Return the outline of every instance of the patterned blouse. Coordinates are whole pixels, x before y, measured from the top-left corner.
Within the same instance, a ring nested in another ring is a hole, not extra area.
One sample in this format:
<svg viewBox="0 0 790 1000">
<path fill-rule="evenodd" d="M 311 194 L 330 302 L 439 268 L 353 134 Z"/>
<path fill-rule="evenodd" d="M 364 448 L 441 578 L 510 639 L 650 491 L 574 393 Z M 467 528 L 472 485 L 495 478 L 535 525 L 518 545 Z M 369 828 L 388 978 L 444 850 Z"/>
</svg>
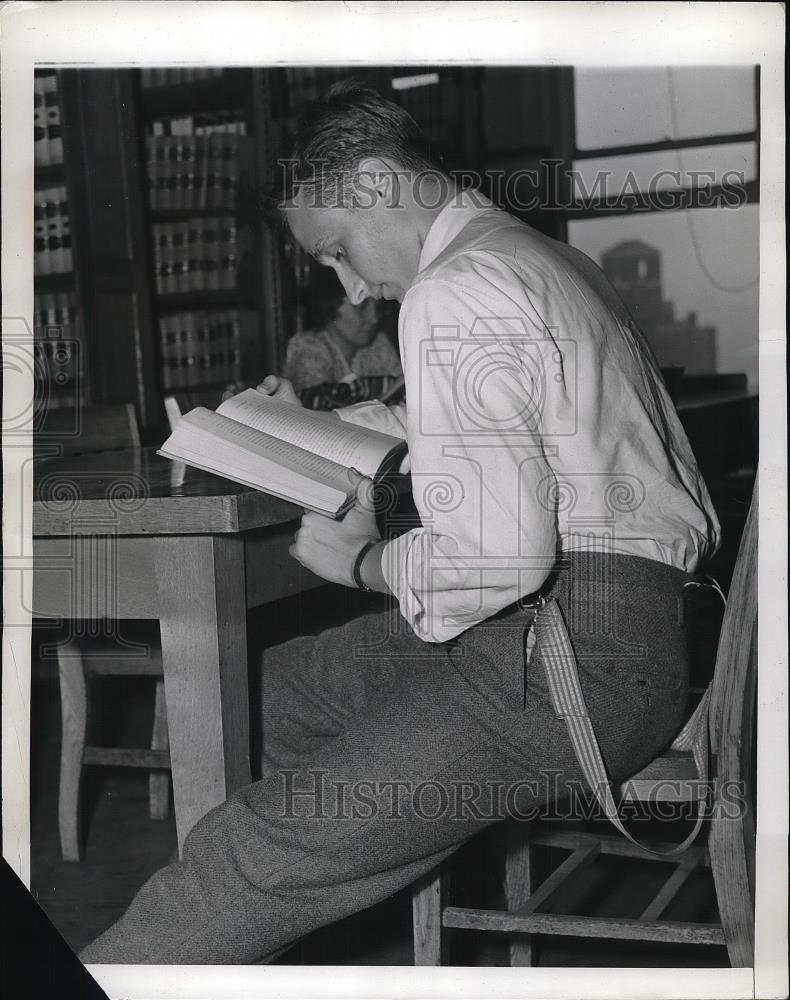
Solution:
<svg viewBox="0 0 790 1000">
<path fill-rule="evenodd" d="M 324 383 L 352 383 L 357 377 L 384 376 L 402 376 L 399 353 L 385 333 L 381 330 L 369 345 L 358 350 L 349 364 L 333 337 L 327 331 L 296 333 L 288 343 L 283 376 L 291 381 L 297 393 Z"/>
</svg>

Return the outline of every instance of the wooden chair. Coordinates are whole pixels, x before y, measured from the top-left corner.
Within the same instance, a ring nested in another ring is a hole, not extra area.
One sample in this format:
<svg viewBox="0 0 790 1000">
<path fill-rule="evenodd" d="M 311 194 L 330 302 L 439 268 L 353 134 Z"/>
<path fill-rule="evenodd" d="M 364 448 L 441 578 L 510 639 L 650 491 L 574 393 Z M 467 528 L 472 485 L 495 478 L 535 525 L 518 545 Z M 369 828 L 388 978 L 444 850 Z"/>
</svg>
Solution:
<svg viewBox="0 0 790 1000">
<path fill-rule="evenodd" d="M 757 539 L 758 501 L 756 484 L 739 551 L 721 630 L 711 691 L 709 726 L 713 791 L 706 846 L 692 845 L 681 854 L 660 859 L 617 835 L 584 834 L 555 830 L 542 831 L 540 825 L 508 821 L 504 885 L 507 910 L 491 910 L 446 906 L 447 869 L 427 874 L 413 889 L 414 952 L 416 965 L 442 965 L 447 928 L 508 933 L 511 966 L 533 965 L 533 935 L 553 935 L 726 946 L 732 967 L 752 967 L 754 949 L 754 847 L 753 729 L 757 644 Z M 635 918 L 609 918 L 540 911 L 556 899 L 562 887 L 600 854 L 665 862 L 671 873 L 648 906 Z M 696 776 L 690 753 L 670 751 L 655 760 L 622 787 L 628 799 L 646 801 L 693 801 L 701 792 L 693 780 Z M 660 919 L 685 882 L 702 866 L 711 867 L 721 924 L 708 924 Z M 534 848 L 539 845 L 568 850 L 570 854 L 539 886 L 533 886 Z M 728 797 L 734 788 L 741 789 L 744 809 L 733 819 Z M 673 781 L 673 794 L 657 794 L 660 782 Z M 654 850 L 665 850 L 673 845 L 652 843 Z"/>
<path fill-rule="evenodd" d="M 149 777 L 149 810 L 152 819 L 165 819 L 170 813 L 170 779 L 165 770 L 170 766 L 168 737 L 161 654 L 155 637 L 148 643 L 148 656 L 130 655 L 115 641 L 99 638 L 75 637 L 69 632 L 55 640 L 60 690 L 62 726 L 58 814 L 62 856 L 66 861 L 80 861 L 81 854 L 80 798 L 83 770 L 86 765 L 134 766 L 156 769 Z M 109 675 L 156 676 L 153 729 L 150 749 L 124 749 L 87 745 L 89 709 L 88 686 L 92 677 Z M 54 410 L 48 413 L 36 437 L 36 451 L 41 457 L 50 454 L 84 454 L 129 447 L 139 447 L 140 439 L 134 407 L 128 403 L 86 407 L 77 414 L 66 410 Z"/>
</svg>

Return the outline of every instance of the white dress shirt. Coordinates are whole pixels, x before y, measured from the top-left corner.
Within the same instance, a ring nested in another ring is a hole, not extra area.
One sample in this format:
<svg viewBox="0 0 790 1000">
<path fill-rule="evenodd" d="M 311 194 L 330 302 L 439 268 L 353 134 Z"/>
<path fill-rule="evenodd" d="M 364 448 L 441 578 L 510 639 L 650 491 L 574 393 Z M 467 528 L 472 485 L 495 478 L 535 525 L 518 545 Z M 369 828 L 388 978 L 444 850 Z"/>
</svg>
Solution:
<svg viewBox="0 0 790 1000">
<path fill-rule="evenodd" d="M 381 560 L 385 578 L 409 624 L 424 641 L 445 642 L 541 586 L 561 553 L 590 550 L 640 556 L 691 571 L 719 545 L 719 524 L 684 432 L 644 338 L 598 267 L 581 252 L 544 236 L 498 209 L 477 192 L 465 192 L 445 207 L 432 224 L 422 250 L 417 277 L 405 296 L 400 310 L 399 339 L 408 408 L 365 402 L 338 412 L 342 418 L 400 435 L 408 440 L 414 498 L 423 525 L 387 543 Z"/>
</svg>

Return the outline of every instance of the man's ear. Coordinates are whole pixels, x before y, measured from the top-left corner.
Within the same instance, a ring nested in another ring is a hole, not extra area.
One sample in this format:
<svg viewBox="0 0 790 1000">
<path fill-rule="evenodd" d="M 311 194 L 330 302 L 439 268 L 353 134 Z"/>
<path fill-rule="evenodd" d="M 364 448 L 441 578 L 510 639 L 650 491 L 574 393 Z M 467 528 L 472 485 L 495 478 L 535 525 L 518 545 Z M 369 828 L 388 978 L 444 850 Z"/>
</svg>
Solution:
<svg viewBox="0 0 790 1000">
<path fill-rule="evenodd" d="M 398 169 L 386 159 L 375 157 L 368 157 L 359 162 L 357 169 L 357 186 L 359 193 L 357 207 L 373 207 L 377 204 L 390 208 L 403 207 L 401 196 L 401 180 Z"/>
</svg>

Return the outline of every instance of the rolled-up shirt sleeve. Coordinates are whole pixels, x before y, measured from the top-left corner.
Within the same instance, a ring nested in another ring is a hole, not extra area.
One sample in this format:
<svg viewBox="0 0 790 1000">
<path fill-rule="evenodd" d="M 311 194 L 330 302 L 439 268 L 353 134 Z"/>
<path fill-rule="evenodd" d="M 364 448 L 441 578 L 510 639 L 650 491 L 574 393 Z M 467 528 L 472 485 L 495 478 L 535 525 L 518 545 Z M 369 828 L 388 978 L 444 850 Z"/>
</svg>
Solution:
<svg viewBox="0 0 790 1000">
<path fill-rule="evenodd" d="M 430 642 L 445 642 L 541 586 L 555 563 L 557 540 L 554 509 L 543 498 L 551 476 L 540 434 L 540 387 L 527 341 L 534 335 L 522 322 L 496 318 L 457 284 L 433 280 L 412 287 L 401 308 L 400 334 L 408 403 L 406 422 L 414 500 L 423 524 L 386 544 L 381 562 L 387 584 L 398 600 L 401 613 L 421 639 Z"/>
<path fill-rule="evenodd" d="M 406 425 L 405 406 L 401 404 L 390 406 L 376 400 L 372 400 L 336 409 L 335 413 L 343 420 L 371 429 L 380 431 L 405 440 L 407 435 Z"/>
</svg>

